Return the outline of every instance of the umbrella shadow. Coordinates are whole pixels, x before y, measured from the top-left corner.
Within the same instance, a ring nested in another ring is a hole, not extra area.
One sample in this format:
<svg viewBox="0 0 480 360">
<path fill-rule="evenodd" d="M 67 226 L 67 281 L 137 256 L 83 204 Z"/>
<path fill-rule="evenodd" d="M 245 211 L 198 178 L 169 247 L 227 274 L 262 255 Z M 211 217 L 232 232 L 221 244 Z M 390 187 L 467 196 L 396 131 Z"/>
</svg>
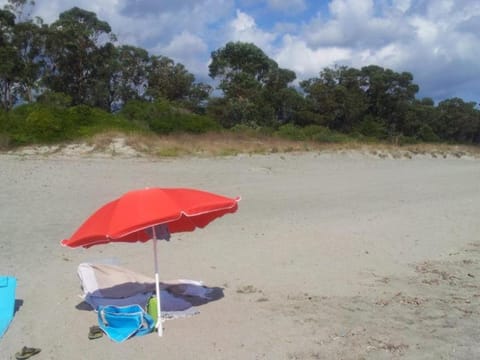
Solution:
<svg viewBox="0 0 480 360">
<path fill-rule="evenodd" d="M 191 283 L 185 284 L 167 284 L 161 283 L 161 289 L 167 292 L 175 298 L 188 302 L 192 306 L 196 307 L 204 305 L 214 301 L 218 301 L 224 297 L 224 288 L 220 287 L 210 287 Z M 111 299 L 113 304 L 120 299 L 132 299 L 132 303 L 142 298 L 142 294 L 149 292 L 155 293 L 155 283 L 148 283 L 129 282 L 123 283 L 107 288 L 101 289 L 88 295 L 106 300 Z M 77 304 L 75 308 L 82 311 L 91 311 L 95 309 L 85 300 Z"/>
</svg>

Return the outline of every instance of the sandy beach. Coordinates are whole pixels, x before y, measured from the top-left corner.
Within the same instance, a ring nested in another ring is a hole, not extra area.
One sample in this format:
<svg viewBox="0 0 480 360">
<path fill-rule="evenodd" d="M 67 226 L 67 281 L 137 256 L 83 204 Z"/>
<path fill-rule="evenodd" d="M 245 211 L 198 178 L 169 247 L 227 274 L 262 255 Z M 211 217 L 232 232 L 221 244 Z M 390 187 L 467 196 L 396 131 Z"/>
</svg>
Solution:
<svg viewBox="0 0 480 360">
<path fill-rule="evenodd" d="M 0 273 L 18 278 L 17 298 L 20 305 L 8 330 L 0 341 L 0 359 L 14 359 L 14 354 L 24 346 L 39 347 L 42 351 L 31 359 L 438 359 L 472 359 L 480 357 L 480 283 L 480 158 L 450 156 L 439 158 L 427 154 L 397 159 L 352 152 L 318 152 L 208 158 L 151 159 L 133 156 L 121 157 L 0 155 Z M 127 191 L 148 186 L 198 188 L 229 196 L 242 196 L 238 212 L 217 220 L 204 229 L 172 236 L 172 241 L 159 243 L 160 279 L 199 279 L 209 286 L 223 288 L 224 298 L 197 307 L 200 313 L 188 318 L 165 321 L 163 338 L 152 334 L 116 344 L 105 336 L 94 341 L 87 338 L 89 327 L 97 323 L 95 312 L 79 309 L 81 289 L 76 272 L 79 262 L 111 261 L 140 273 L 153 276 L 152 244 L 112 244 L 84 249 L 70 249 L 59 246 L 95 209 Z"/>
</svg>

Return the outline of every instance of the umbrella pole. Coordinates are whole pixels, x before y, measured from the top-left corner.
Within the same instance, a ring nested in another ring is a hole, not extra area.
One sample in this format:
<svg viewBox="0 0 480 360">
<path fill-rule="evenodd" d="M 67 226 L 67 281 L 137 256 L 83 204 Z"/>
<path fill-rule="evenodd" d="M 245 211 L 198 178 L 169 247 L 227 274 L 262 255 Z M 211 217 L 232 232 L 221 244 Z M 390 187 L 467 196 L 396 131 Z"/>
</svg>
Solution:
<svg viewBox="0 0 480 360">
<path fill-rule="evenodd" d="M 155 229 L 155 227 L 152 227 L 153 231 L 154 260 L 155 268 L 155 280 L 156 284 L 157 306 L 157 320 L 156 324 L 158 332 L 158 336 L 162 337 L 163 333 L 163 329 L 161 315 L 161 301 L 160 286 L 158 266 L 157 249 L 157 244 L 158 240 L 156 236 Z"/>
</svg>

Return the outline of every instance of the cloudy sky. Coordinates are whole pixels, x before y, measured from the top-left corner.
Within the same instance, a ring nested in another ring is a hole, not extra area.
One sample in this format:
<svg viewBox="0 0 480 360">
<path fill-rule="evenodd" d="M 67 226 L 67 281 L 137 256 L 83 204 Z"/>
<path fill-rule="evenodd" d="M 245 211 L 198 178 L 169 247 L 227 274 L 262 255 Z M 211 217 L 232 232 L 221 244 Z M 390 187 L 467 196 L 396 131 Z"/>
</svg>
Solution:
<svg viewBox="0 0 480 360">
<path fill-rule="evenodd" d="M 208 80 L 208 64 L 211 52 L 225 45 L 229 41 L 254 42 L 281 66 L 295 71 L 299 80 L 317 76 L 322 69 L 337 64 L 359 68 L 366 65 L 375 64 L 400 72 L 409 70 L 420 87 L 419 97 L 429 96 L 437 100 L 460 97 L 467 101 L 480 102 L 480 1 L 474 0 L 225 0 L 36 0 L 34 14 L 43 18 L 46 23 L 54 22 L 60 13 L 75 6 L 95 12 L 99 18 L 108 22 L 121 43 L 135 45 L 146 49 L 152 54 L 167 56 L 183 64 L 202 81 Z M 0 0 L 0 5 L 4 5 L 7 0 Z"/>
</svg>

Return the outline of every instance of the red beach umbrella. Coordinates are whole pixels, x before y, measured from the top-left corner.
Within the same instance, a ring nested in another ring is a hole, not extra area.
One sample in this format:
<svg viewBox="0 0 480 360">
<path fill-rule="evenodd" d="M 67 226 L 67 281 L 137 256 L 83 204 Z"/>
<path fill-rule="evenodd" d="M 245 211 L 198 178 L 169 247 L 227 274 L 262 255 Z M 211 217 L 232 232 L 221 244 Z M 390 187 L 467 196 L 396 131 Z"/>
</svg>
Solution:
<svg viewBox="0 0 480 360">
<path fill-rule="evenodd" d="M 169 240 L 171 233 L 192 231 L 197 228 L 202 228 L 217 218 L 229 213 L 237 212 L 239 198 L 230 198 L 200 190 L 184 188 L 147 188 L 128 192 L 119 198 L 104 205 L 95 212 L 81 225 L 69 239 L 62 240 L 61 244 L 68 247 L 87 247 L 112 242 L 145 242 L 151 239 L 156 240 Z M 158 330 L 159 335 L 162 335 L 158 265 L 156 246 L 157 241 L 153 241 L 154 247 L 155 273 L 157 298 Z"/>
</svg>

